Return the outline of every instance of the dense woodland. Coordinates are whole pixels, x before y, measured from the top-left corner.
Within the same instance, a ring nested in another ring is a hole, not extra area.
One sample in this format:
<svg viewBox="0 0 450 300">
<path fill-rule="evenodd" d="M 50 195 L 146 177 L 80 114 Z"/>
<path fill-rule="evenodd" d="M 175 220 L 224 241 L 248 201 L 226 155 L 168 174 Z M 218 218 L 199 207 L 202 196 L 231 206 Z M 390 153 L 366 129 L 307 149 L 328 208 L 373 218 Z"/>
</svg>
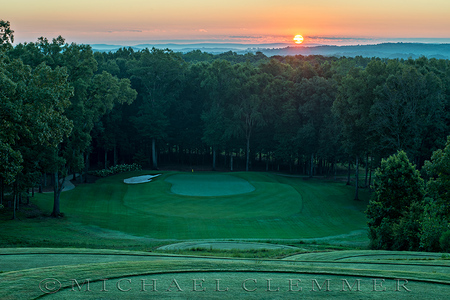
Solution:
<svg viewBox="0 0 450 300">
<path fill-rule="evenodd" d="M 52 39 L 40 38 L 37 42 L 13 45 L 13 34 L 8 22 L 1 21 L 0 80 L 0 110 L 1 118 L 0 147 L 1 163 L 0 168 L 1 204 L 6 192 L 12 192 L 15 212 L 21 194 L 33 187 L 41 186 L 48 177 L 43 174 L 52 174 L 55 194 L 54 217 L 59 215 L 60 179 L 69 174 L 80 173 L 83 181 L 88 171 L 115 165 L 137 163 L 146 168 L 158 169 L 162 167 L 184 169 L 284 171 L 312 176 L 322 175 L 335 176 L 339 168 L 346 167 L 348 184 L 351 172 L 355 176 L 355 199 L 358 199 L 358 187 L 369 187 L 373 170 L 383 165 L 381 160 L 402 150 L 402 158 L 412 162 L 421 171 L 434 152 L 445 147 L 450 124 L 450 64 L 449 60 L 420 58 L 406 60 L 356 57 L 290 56 L 267 57 L 261 53 L 240 55 L 232 52 L 215 55 L 197 51 L 182 54 L 166 49 L 146 49 L 138 52 L 126 47 L 111 53 L 93 52 L 89 45 L 67 44 L 62 37 Z M 372 247 L 378 248 L 419 249 L 408 245 L 388 246 L 374 231 Z M 445 229 L 448 211 L 438 208 Z M 365 169 L 365 180 L 359 183 L 358 171 Z M 428 178 L 439 175 L 429 168 Z M 445 197 L 437 191 L 434 199 Z M 421 199 L 428 195 L 424 187 Z M 378 228 L 381 221 L 371 227 Z"/>
</svg>

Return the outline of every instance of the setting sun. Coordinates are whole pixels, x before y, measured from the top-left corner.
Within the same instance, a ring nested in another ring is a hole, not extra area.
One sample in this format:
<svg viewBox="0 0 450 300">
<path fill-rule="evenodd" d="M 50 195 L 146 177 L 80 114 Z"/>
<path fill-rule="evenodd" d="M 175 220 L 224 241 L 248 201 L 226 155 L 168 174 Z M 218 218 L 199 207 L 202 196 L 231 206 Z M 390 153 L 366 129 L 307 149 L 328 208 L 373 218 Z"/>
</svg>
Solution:
<svg viewBox="0 0 450 300">
<path fill-rule="evenodd" d="M 296 35 L 293 39 L 296 44 L 300 44 L 302 43 L 304 39 L 302 35 Z"/>
</svg>

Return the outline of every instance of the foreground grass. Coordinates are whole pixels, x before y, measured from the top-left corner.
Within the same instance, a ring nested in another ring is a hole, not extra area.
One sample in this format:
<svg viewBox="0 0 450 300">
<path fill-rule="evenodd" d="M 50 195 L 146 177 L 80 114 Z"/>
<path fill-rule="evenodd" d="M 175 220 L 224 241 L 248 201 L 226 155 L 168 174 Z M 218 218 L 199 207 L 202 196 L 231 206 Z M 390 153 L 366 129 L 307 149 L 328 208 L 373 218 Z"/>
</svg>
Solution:
<svg viewBox="0 0 450 300">
<path fill-rule="evenodd" d="M 161 239 L 293 239 L 316 238 L 346 234 L 366 227 L 366 220 L 363 212 L 367 204 L 368 195 L 362 192 L 361 201 L 353 201 L 353 188 L 337 183 L 286 177 L 265 173 L 229 173 L 247 181 L 257 189 L 252 192 L 239 195 L 208 197 L 198 197 L 177 195 L 171 192 L 171 184 L 165 180 L 173 175 L 186 173 L 174 172 L 165 172 L 150 183 L 130 186 L 122 183 L 124 178 L 153 173 L 148 171 L 140 171 L 117 175 L 101 179 L 94 184 L 80 185 L 74 190 L 63 193 L 61 197 L 61 209 L 70 221 L 123 232 L 133 235 Z M 34 202 L 45 211 L 52 211 L 52 194 L 36 195 Z M 212 176 L 217 173 L 208 173 Z"/>
<path fill-rule="evenodd" d="M 257 187 L 254 192 L 240 195 L 209 197 L 180 196 L 172 193 L 170 183 L 164 179 L 180 172 L 166 172 L 152 184 L 130 186 L 120 183 L 124 178 L 152 173 L 144 171 L 118 175 L 99 180 L 96 184 L 79 185 L 75 190 L 63 193 L 61 208 L 67 217 L 56 219 L 48 218 L 52 204 L 52 194 L 37 195 L 30 206 L 22 206 L 18 220 L 11 221 L 9 213 L 0 212 L 0 247 L 20 247 L 0 249 L 0 299 L 187 299 L 331 299 L 445 299 L 450 292 L 450 260 L 444 254 L 356 250 L 366 245 L 367 239 L 364 212 L 368 195 L 362 190 L 362 201 L 353 201 L 353 188 L 339 183 L 280 176 L 266 173 L 231 173 Z M 221 250 L 196 248 L 188 250 L 157 251 L 159 246 L 175 243 L 187 238 L 267 242 L 295 246 L 299 249 L 245 249 Z M 361 291 L 343 289 L 343 278 L 351 285 L 360 280 Z M 408 284 L 409 291 L 400 287 L 395 279 Z M 62 288 L 56 292 L 57 285 L 49 280 L 58 279 Z M 242 288 L 245 281 L 249 290 Z M 153 282 L 157 282 L 157 288 L 153 289 Z M 74 285 L 75 279 L 81 286 Z M 89 290 L 86 282 L 89 278 Z"/>
<path fill-rule="evenodd" d="M 333 261 L 318 260 L 313 257 L 303 261 L 287 260 L 212 259 L 197 257 L 167 256 L 149 255 L 144 253 L 134 254 L 128 252 L 95 250 L 98 257 L 98 263 L 87 263 L 86 256 L 94 250 L 68 249 L 64 250 L 52 249 L 43 250 L 35 257 L 35 261 L 46 261 L 51 264 L 43 267 L 0 273 L 0 295 L 2 299 L 33 299 L 38 298 L 53 299 L 146 299 L 153 297 L 160 299 L 222 299 L 226 298 L 253 299 L 318 299 L 442 299 L 446 299 L 450 290 L 450 274 L 447 260 L 433 259 L 425 262 L 411 261 L 392 262 L 378 261 L 337 261 L 340 252 L 335 253 Z M 2 260 L 16 260 L 22 255 L 26 255 L 30 249 L 22 249 L 22 253 L 15 253 L 15 249 L 6 249 L 0 252 Z M 107 261 L 110 256 L 130 256 L 134 259 L 125 261 Z M 359 279 L 361 286 L 359 291 L 349 289 Z M 377 251 L 362 251 L 367 255 L 379 255 Z M 345 286 L 343 280 L 347 280 L 350 286 Z M 342 258 L 348 257 L 349 253 L 343 253 Z M 56 283 L 55 279 L 61 284 L 61 290 Z M 89 279 L 89 289 L 85 280 Z M 405 283 L 408 290 L 401 287 Z"/>
</svg>

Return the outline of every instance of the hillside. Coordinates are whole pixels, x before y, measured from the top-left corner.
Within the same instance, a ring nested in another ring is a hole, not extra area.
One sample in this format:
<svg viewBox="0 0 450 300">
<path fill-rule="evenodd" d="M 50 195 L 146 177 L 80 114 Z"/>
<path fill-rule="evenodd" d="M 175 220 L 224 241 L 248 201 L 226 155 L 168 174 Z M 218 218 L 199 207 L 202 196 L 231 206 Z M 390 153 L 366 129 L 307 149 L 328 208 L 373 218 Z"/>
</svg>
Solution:
<svg viewBox="0 0 450 300">
<path fill-rule="evenodd" d="M 142 44 L 130 47 L 137 51 L 146 48 L 153 47 L 163 49 L 167 48 L 177 52 L 185 53 L 196 50 L 200 50 L 207 53 L 218 54 L 230 51 L 240 54 L 244 54 L 250 52 L 254 53 L 258 51 L 263 53 L 269 57 L 279 55 L 283 56 L 290 55 L 309 55 L 340 56 L 353 57 L 358 56 L 369 57 L 415 59 L 424 56 L 429 58 L 446 59 L 450 59 L 450 44 L 406 43 L 385 43 L 369 45 L 356 45 L 338 46 L 332 45 L 310 46 L 286 46 L 286 44 L 265 44 L 259 45 L 255 44 L 211 43 L 181 44 L 170 43 L 166 44 L 158 43 L 160 44 Z M 114 51 L 127 46 L 116 45 L 94 44 L 92 46 L 95 51 L 104 52 Z"/>
</svg>

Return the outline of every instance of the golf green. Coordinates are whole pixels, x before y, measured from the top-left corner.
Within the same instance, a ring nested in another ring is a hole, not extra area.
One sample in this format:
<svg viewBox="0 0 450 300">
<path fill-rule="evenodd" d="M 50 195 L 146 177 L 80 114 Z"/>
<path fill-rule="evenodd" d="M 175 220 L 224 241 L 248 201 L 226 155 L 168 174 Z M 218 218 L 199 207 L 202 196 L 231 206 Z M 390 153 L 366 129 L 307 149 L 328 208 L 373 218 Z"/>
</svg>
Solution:
<svg viewBox="0 0 450 300">
<path fill-rule="evenodd" d="M 231 175 L 215 174 L 176 174 L 165 179 L 165 181 L 172 184 L 171 192 L 175 194 L 189 196 L 203 196 L 207 197 L 216 196 L 225 196 L 242 194 L 251 192 L 255 190 L 255 187 L 246 180 Z"/>
</svg>

